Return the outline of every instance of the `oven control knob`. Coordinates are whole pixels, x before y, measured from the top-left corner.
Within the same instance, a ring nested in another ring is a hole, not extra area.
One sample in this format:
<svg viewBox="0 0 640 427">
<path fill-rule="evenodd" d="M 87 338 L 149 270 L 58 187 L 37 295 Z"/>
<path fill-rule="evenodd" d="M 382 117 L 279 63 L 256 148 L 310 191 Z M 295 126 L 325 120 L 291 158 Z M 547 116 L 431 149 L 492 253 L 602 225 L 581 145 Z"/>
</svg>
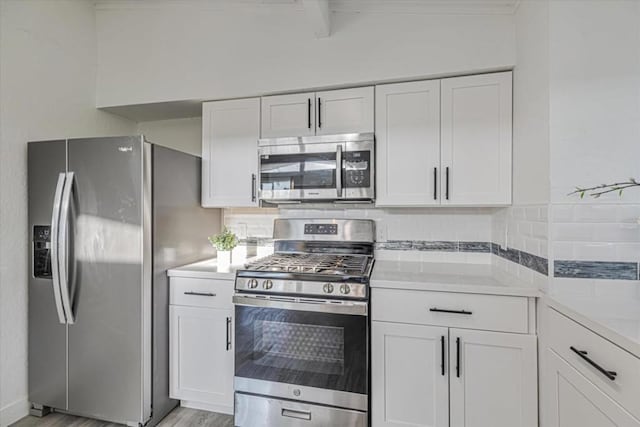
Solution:
<svg viewBox="0 0 640 427">
<path fill-rule="evenodd" d="M 249 288 L 253 289 L 257 288 L 258 284 L 258 281 L 255 279 L 250 279 L 247 284 Z"/>
<path fill-rule="evenodd" d="M 264 280 L 262 284 L 263 289 L 268 290 L 272 288 L 273 286 L 273 282 L 270 280 Z"/>
<path fill-rule="evenodd" d="M 334 288 L 333 284 L 329 283 L 325 283 L 323 286 L 323 291 L 326 293 L 333 293 L 334 289 Z"/>
<path fill-rule="evenodd" d="M 340 292 L 345 295 L 350 293 L 351 289 L 350 289 L 349 285 L 345 284 L 342 284 L 340 287 Z"/>
</svg>

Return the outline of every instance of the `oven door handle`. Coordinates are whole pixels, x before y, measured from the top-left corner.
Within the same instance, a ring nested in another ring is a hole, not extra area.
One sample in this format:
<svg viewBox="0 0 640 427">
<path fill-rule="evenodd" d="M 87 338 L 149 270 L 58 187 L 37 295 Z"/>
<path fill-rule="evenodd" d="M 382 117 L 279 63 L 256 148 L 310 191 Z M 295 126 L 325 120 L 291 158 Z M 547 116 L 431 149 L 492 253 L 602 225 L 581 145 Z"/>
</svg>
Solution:
<svg viewBox="0 0 640 427">
<path fill-rule="evenodd" d="M 233 295 L 233 303 L 236 305 L 278 309 L 329 313 L 334 314 L 357 315 L 368 316 L 368 306 L 366 302 L 357 302 L 335 303 L 323 301 L 315 302 L 309 300 L 305 301 L 299 301 L 279 300 L 268 298 L 260 298 L 244 295 Z"/>
</svg>

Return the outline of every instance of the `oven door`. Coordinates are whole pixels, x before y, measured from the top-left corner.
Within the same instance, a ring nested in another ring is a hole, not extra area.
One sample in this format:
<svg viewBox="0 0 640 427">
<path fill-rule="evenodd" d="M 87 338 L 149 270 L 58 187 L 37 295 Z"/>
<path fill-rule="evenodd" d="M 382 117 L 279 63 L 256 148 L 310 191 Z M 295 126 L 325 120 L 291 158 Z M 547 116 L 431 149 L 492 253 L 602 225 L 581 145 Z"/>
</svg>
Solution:
<svg viewBox="0 0 640 427">
<path fill-rule="evenodd" d="M 344 197 L 341 168 L 343 151 L 345 147 L 343 143 L 280 145 L 259 147 L 260 175 L 260 199 L 267 201 L 326 200 L 340 199 Z"/>
<path fill-rule="evenodd" d="M 234 297 L 235 309 L 235 387 L 237 391 L 311 402 L 363 411 L 367 411 L 368 377 L 368 330 L 367 303 L 359 301 L 333 301 L 272 297 L 239 294 Z"/>
</svg>

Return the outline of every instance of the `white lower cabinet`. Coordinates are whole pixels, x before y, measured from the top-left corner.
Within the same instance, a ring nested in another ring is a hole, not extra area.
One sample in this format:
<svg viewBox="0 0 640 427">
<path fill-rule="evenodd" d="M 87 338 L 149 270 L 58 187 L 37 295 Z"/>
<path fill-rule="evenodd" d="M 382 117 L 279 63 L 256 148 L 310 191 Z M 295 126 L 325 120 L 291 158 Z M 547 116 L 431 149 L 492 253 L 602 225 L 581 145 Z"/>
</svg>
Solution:
<svg viewBox="0 0 640 427">
<path fill-rule="evenodd" d="M 636 419 L 557 354 L 549 348 L 546 353 L 549 375 L 548 380 L 548 427 L 640 427 L 640 422 Z"/>
<path fill-rule="evenodd" d="M 172 278 L 173 294 L 185 295 L 189 298 L 202 298 L 201 306 L 170 304 L 170 398 L 181 400 L 182 406 L 186 406 L 218 412 L 232 414 L 234 402 L 233 389 L 234 365 L 233 336 L 233 310 L 229 308 L 214 308 L 207 306 L 217 295 L 214 285 L 220 288 L 225 281 L 214 282 L 202 279 L 194 279 Z M 211 285 L 212 289 L 201 289 L 197 291 L 176 291 L 184 281 L 202 282 L 206 285 Z M 233 282 L 228 282 L 227 286 L 231 287 Z M 193 304 L 200 304 L 197 299 Z M 174 302 L 180 300 L 173 298 Z"/>
<path fill-rule="evenodd" d="M 528 313 L 535 305 L 525 297 L 508 297 L 524 300 L 520 313 L 507 311 L 501 314 L 512 322 L 523 322 L 524 333 L 477 330 L 486 325 L 496 327 L 506 322 L 486 322 L 483 311 L 491 308 L 491 298 L 495 298 L 495 307 L 500 307 L 506 297 L 496 296 L 382 289 L 372 289 L 372 427 L 538 427 L 537 339 L 532 325 L 528 325 Z M 471 329 L 455 328 L 463 317 Z M 501 312 L 496 310 L 495 316 L 500 317 Z"/>
<path fill-rule="evenodd" d="M 373 321 L 372 326 L 372 426 L 401 427 L 411 426 L 430 427 L 447 427 L 449 422 L 448 377 L 442 365 L 446 360 L 446 342 L 448 338 L 448 329 L 444 327 L 434 327 Z"/>
<path fill-rule="evenodd" d="M 537 341 L 535 335 L 518 334 L 456 329 L 449 329 L 449 359 L 451 427 L 538 427 L 537 384 Z"/>
</svg>

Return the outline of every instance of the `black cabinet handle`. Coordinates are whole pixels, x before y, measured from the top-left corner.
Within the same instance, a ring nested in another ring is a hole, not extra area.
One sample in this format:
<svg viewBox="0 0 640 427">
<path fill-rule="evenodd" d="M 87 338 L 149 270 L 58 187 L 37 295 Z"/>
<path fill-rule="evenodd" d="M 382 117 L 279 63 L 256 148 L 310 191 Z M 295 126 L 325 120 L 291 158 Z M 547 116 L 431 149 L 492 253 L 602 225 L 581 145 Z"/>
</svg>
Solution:
<svg viewBox="0 0 640 427">
<path fill-rule="evenodd" d="M 308 129 L 311 129 L 311 100 L 312 99 L 308 98 Z"/>
<path fill-rule="evenodd" d="M 433 186 L 433 199 L 436 200 L 437 200 L 437 167 L 434 167 L 433 176 L 434 183 Z"/>
<path fill-rule="evenodd" d="M 441 309 L 439 308 L 433 307 L 428 310 L 431 312 L 449 313 L 453 314 L 472 315 L 472 311 L 460 310 Z"/>
<path fill-rule="evenodd" d="M 187 295 L 199 296 L 214 297 L 217 295 L 213 293 L 196 292 L 192 291 L 185 291 L 184 294 Z"/>
<path fill-rule="evenodd" d="M 226 351 L 229 351 L 231 347 L 231 317 L 227 317 L 226 320 Z"/>
<path fill-rule="evenodd" d="M 441 375 L 444 376 L 445 374 L 445 336 L 441 336 Z"/>
<path fill-rule="evenodd" d="M 446 200 L 449 200 L 449 167 L 446 167 L 445 172 L 446 183 L 445 188 L 446 186 L 445 192 L 445 196 Z"/>
<path fill-rule="evenodd" d="M 605 369 L 588 357 L 588 352 L 583 350 L 579 350 L 572 346 L 570 346 L 570 350 L 571 350 L 575 353 L 581 358 L 596 369 L 611 381 L 616 381 L 617 372 L 608 370 Z"/>
<path fill-rule="evenodd" d="M 256 201 L 256 174 L 252 174 L 251 194 L 251 201 L 254 202 Z"/>
<path fill-rule="evenodd" d="M 322 124 L 321 115 L 321 99 L 319 96 L 318 101 L 318 128 L 321 128 Z"/>
<path fill-rule="evenodd" d="M 460 378 L 460 339 L 458 336 L 456 339 L 456 377 Z"/>
</svg>

